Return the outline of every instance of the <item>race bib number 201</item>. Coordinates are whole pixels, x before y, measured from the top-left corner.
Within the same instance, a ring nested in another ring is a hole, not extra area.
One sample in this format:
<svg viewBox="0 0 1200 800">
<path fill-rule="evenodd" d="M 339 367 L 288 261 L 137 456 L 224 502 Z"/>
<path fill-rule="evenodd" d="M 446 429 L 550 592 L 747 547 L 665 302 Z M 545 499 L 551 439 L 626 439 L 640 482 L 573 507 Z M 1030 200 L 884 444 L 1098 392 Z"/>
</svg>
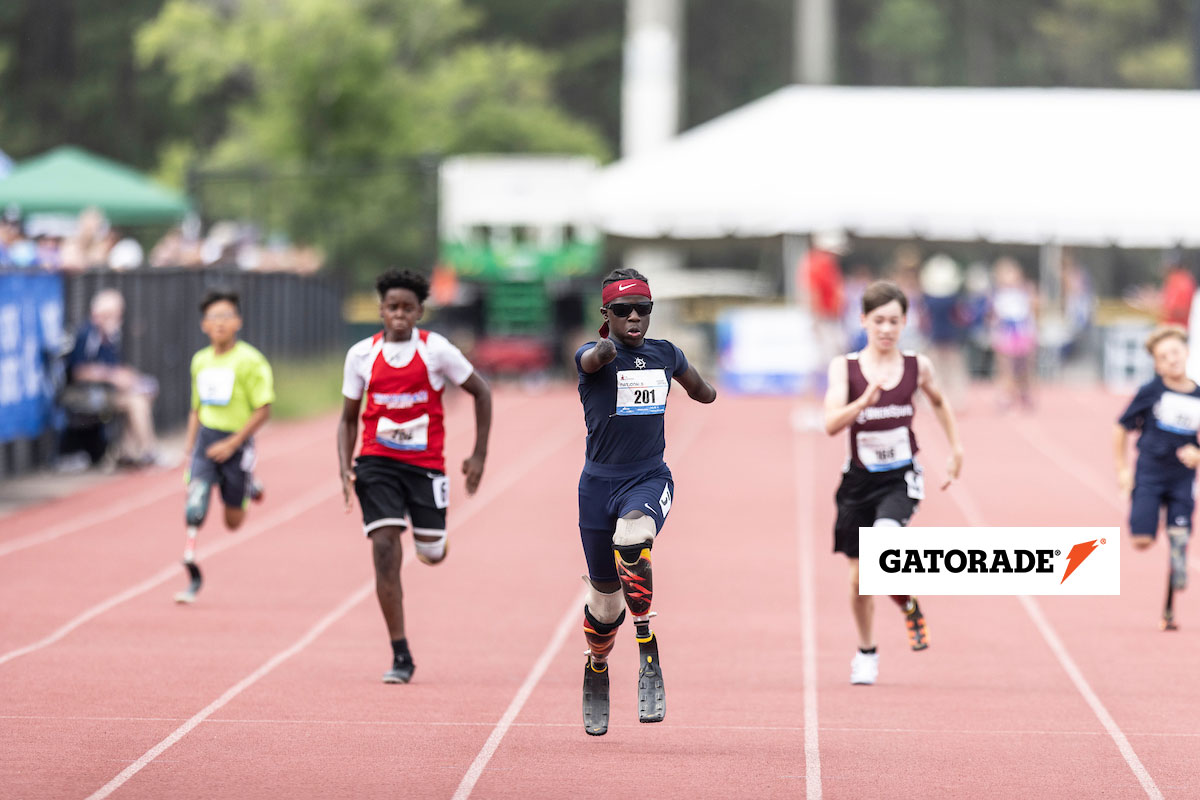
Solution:
<svg viewBox="0 0 1200 800">
<path fill-rule="evenodd" d="M 655 415 L 664 414 L 669 384 L 665 371 L 661 369 L 647 370 L 618 370 L 617 378 L 616 414 L 620 416 L 641 415 Z"/>
</svg>

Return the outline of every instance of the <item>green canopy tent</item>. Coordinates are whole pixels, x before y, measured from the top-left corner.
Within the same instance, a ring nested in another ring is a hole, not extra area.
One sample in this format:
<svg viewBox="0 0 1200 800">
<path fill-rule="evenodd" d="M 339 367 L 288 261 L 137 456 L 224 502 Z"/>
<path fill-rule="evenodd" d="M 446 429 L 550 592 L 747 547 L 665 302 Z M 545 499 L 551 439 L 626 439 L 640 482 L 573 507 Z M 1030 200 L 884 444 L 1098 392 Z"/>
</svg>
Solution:
<svg viewBox="0 0 1200 800">
<path fill-rule="evenodd" d="M 182 218 L 190 209 L 190 204 L 184 196 L 153 181 L 133 169 L 75 147 L 63 146 L 21 162 L 0 183 L 0 208 L 15 206 L 24 214 L 76 214 L 89 207 L 99 208 L 113 224 L 130 225 L 171 222 Z"/>
</svg>

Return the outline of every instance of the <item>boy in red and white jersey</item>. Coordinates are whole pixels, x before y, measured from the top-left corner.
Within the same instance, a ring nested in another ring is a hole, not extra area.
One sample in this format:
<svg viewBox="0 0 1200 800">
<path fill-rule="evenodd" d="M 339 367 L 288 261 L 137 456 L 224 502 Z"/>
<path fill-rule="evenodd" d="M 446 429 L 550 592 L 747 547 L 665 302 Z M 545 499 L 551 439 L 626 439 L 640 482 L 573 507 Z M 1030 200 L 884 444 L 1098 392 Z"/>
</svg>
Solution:
<svg viewBox="0 0 1200 800">
<path fill-rule="evenodd" d="M 447 554 L 446 514 L 450 486 L 444 463 L 444 418 L 442 395 L 447 383 L 458 385 L 475 397 L 476 442 L 472 453 L 462 464 L 468 495 L 476 492 L 483 471 L 491 422 L 491 394 L 488 385 L 461 352 L 442 335 L 415 328 L 430 290 L 427 277 L 410 271 L 389 270 L 376 280 L 383 331 L 352 346 L 346 357 L 343 386 L 344 406 L 338 429 L 338 455 L 345 507 L 349 511 L 352 486 L 363 513 L 364 532 L 373 542 L 377 594 L 393 646 L 393 666 L 383 677 L 384 683 L 408 683 L 415 669 L 405 634 L 400 573 L 402 555 L 400 537 L 410 520 L 418 559 L 428 564 L 438 564 Z M 362 448 L 352 467 L 360 414 L 363 425 Z"/>
</svg>

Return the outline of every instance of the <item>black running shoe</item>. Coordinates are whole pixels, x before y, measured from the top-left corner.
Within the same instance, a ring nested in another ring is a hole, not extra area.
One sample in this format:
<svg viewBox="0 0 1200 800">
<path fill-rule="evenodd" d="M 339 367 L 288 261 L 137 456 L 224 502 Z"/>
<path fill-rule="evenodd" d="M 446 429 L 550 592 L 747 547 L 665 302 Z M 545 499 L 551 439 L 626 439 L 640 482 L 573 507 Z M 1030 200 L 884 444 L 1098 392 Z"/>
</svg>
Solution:
<svg viewBox="0 0 1200 800">
<path fill-rule="evenodd" d="M 190 604 L 194 602 L 201 587 L 203 582 L 202 575 L 198 566 L 192 562 L 183 562 L 189 574 L 189 586 L 183 591 L 177 593 L 174 598 L 177 603 L 184 604 Z"/>
<path fill-rule="evenodd" d="M 609 719 L 609 674 L 607 664 L 601 664 L 599 670 L 593 666 L 590 656 L 586 659 L 583 683 L 582 702 L 583 718 L 586 734 L 593 736 L 601 736 L 607 732 Z"/>
<path fill-rule="evenodd" d="M 410 656 L 403 659 L 395 658 L 391 669 L 383 675 L 382 679 L 384 683 L 391 684 L 409 684 L 415 668 L 415 664 Z"/>
<path fill-rule="evenodd" d="M 665 716 L 665 689 L 661 669 L 656 635 L 652 632 L 646 641 L 639 640 L 639 648 L 640 666 L 638 678 L 638 693 L 639 721 L 643 723 L 652 723 L 661 722 Z"/>
<path fill-rule="evenodd" d="M 924 617 L 916 598 L 911 597 L 912 609 L 906 613 L 906 624 L 909 639 L 912 650 L 917 651 L 923 650 L 929 647 L 929 638 Z"/>
<path fill-rule="evenodd" d="M 1164 631 L 1171 631 L 1178 630 L 1178 626 L 1175 622 L 1173 616 L 1173 611 L 1164 611 L 1163 616 L 1160 622 L 1160 628 Z"/>
</svg>

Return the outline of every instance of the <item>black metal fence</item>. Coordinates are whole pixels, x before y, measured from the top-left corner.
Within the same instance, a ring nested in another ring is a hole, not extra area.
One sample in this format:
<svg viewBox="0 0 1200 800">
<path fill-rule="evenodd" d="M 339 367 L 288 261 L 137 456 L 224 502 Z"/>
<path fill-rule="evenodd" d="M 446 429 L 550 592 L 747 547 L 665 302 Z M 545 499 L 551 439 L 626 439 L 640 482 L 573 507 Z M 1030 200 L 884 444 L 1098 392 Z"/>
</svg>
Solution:
<svg viewBox="0 0 1200 800">
<path fill-rule="evenodd" d="M 270 360 L 307 358 L 335 353 L 345 347 L 341 288 L 328 279 L 281 272 L 256 273 L 221 269 L 164 269 L 125 271 L 98 270 L 64 276 L 64 323 L 69 334 L 88 318 L 91 297 L 101 289 L 114 288 L 124 295 L 126 307 L 123 334 L 123 354 L 130 365 L 158 379 L 160 388 L 155 405 L 155 421 L 160 431 L 174 429 L 186 421 L 190 398 L 190 363 L 192 355 L 208 343 L 200 328 L 199 302 L 206 291 L 214 287 L 229 287 L 240 293 L 243 324 L 240 338 L 254 345 Z M 46 465 L 55 455 L 53 431 L 38 438 L 0 444 L 0 479 Z"/>
</svg>

